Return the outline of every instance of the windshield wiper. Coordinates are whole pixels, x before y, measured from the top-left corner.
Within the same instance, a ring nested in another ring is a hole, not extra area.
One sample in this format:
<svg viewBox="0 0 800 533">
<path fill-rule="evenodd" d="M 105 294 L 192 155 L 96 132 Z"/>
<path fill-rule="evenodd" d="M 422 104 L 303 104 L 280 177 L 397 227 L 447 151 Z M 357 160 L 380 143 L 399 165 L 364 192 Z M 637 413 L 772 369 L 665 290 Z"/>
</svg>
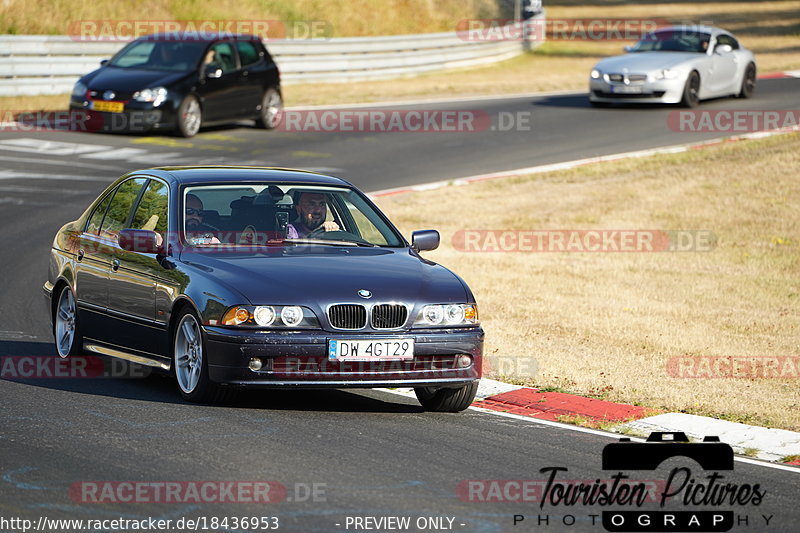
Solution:
<svg viewBox="0 0 800 533">
<path fill-rule="evenodd" d="M 286 239 L 280 242 L 296 244 L 313 244 L 337 246 L 348 246 L 371 247 L 376 247 L 379 245 L 365 242 L 352 241 L 336 240 L 314 239 Z"/>
</svg>

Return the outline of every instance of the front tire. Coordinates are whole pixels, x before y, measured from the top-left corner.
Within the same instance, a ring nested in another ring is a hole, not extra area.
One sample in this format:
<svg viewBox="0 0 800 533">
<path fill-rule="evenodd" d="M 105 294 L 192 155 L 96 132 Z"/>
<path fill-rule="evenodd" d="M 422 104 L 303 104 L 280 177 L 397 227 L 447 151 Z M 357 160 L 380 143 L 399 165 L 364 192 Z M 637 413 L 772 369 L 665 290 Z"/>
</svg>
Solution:
<svg viewBox="0 0 800 533">
<path fill-rule="evenodd" d="M 64 285 L 59 294 L 56 306 L 54 310 L 53 330 L 55 339 L 55 343 L 58 355 L 62 358 L 82 354 L 83 348 L 83 339 L 79 327 L 76 303 L 73 293 L 69 285 Z"/>
<path fill-rule="evenodd" d="M 700 85 L 700 75 L 695 71 L 690 73 L 684 88 L 681 104 L 685 107 L 690 108 L 698 107 L 700 101 L 699 97 Z"/>
<path fill-rule="evenodd" d="M 476 395 L 479 381 L 475 381 L 458 388 L 445 388 L 419 387 L 414 389 L 417 398 L 422 406 L 428 411 L 441 412 L 459 412 L 464 410 L 470 406 Z"/>
<path fill-rule="evenodd" d="M 198 133 L 202 122 L 202 110 L 198 99 L 192 95 L 188 95 L 182 101 L 178 109 L 176 121 L 176 131 L 179 136 L 186 137 L 192 137 Z"/>
<path fill-rule="evenodd" d="M 185 310 L 178 319 L 173 336 L 173 369 L 181 394 L 185 400 L 197 403 L 216 403 L 222 401 L 228 392 L 209 380 L 209 374 L 204 334 L 198 318 L 192 310 Z"/>
<path fill-rule="evenodd" d="M 256 121 L 257 126 L 264 129 L 275 129 L 281 123 L 283 116 L 283 101 L 280 93 L 276 88 L 270 87 L 263 94 L 258 118 Z"/>
<path fill-rule="evenodd" d="M 754 95 L 756 83 L 756 67 L 754 63 L 749 63 L 745 70 L 739 95 L 740 98 L 750 98 Z"/>
</svg>

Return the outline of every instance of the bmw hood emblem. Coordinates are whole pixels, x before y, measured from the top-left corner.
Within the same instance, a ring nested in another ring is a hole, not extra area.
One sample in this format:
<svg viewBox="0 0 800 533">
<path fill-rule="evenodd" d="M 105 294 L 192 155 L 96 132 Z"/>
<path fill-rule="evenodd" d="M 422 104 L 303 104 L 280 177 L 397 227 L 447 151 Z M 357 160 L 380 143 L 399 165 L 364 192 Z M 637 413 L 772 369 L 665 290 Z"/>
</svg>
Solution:
<svg viewBox="0 0 800 533">
<path fill-rule="evenodd" d="M 372 297 L 372 295 L 371 291 L 364 289 L 362 289 L 358 291 L 358 295 L 363 298 L 368 299 Z"/>
</svg>

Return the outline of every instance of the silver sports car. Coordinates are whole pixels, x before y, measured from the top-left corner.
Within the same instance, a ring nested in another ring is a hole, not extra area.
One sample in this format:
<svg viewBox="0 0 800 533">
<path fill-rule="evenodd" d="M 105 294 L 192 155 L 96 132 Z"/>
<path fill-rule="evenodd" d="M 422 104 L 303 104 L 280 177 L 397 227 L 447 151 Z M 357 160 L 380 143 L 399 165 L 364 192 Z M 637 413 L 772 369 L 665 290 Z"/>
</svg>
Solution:
<svg viewBox="0 0 800 533">
<path fill-rule="evenodd" d="M 645 36 L 632 47 L 626 47 L 626 54 L 603 59 L 591 70 L 589 101 L 596 106 L 603 106 L 615 102 L 650 103 L 680 103 L 688 107 L 694 107 L 702 100 L 716 97 L 737 96 L 747 98 L 753 95 L 756 82 L 756 63 L 752 52 L 742 47 L 734 36 L 720 28 L 704 26 L 674 26 L 658 30 Z"/>
</svg>

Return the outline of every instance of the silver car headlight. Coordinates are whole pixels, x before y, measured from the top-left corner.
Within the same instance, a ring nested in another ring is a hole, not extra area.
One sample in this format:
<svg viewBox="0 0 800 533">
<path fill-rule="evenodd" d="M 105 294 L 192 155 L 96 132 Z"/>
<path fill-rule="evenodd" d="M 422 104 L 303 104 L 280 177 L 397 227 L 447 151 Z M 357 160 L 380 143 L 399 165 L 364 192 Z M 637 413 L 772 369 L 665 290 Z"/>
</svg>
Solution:
<svg viewBox="0 0 800 533">
<path fill-rule="evenodd" d="M 163 87 L 158 87 L 156 88 L 148 88 L 138 91 L 133 94 L 133 99 L 140 102 L 152 102 L 155 108 L 166 100 L 168 93 L 167 89 Z"/>
<path fill-rule="evenodd" d="M 597 69 L 592 69 L 590 76 L 593 79 L 599 79 L 602 75 L 601 71 Z"/>
<path fill-rule="evenodd" d="M 72 92 L 72 96 L 78 99 L 85 99 L 88 88 L 86 85 L 79 81 L 75 83 Z"/>
<path fill-rule="evenodd" d="M 670 69 L 663 69 L 657 73 L 655 77 L 656 80 L 668 80 L 677 79 L 681 74 L 680 70 Z"/>
<path fill-rule="evenodd" d="M 475 325 L 479 324 L 478 317 L 478 310 L 476 304 L 438 304 L 434 305 L 427 305 L 422 308 L 414 323 L 414 327 L 439 326 L 456 326 Z"/>
</svg>

